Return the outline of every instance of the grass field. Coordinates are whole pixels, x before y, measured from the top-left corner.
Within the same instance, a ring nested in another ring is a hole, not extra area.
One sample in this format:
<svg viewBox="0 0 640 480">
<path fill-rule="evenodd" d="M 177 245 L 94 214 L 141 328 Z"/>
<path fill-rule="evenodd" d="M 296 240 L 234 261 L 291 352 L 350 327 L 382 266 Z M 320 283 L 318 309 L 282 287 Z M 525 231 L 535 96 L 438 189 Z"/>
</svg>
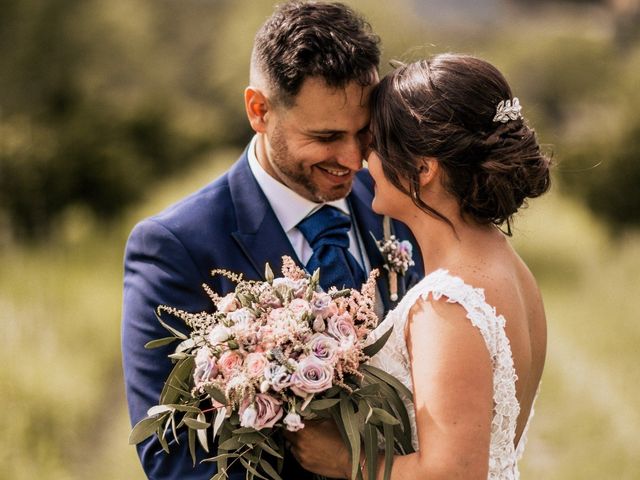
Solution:
<svg viewBox="0 0 640 480">
<path fill-rule="evenodd" d="M 119 352 L 122 256 L 127 234 L 137 220 L 158 210 L 217 176 L 238 151 L 215 154 L 206 164 L 162 186 L 118 224 L 105 229 L 80 211 L 71 212 L 50 244 L 33 247 L 12 244 L 0 246 L 0 334 L 4 342 L 0 357 L 4 367 L 0 372 L 0 405 L 4 418 L 0 434 L 0 479 L 144 479 L 133 449 L 127 443 L 129 428 L 124 399 Z M 547 306 L 549 325 L 549 355 L 527 452 L 521 465 L 522 479 L 640 479 L 640 441 L 636 439 L 640 426 L 640 330 L 635 303 L 640 296 L 640 234 L 610 234 L 581 206 L 555 192 L 533 203 L 516 223 L 514 242 L 540 280 Z"/>
</svg>

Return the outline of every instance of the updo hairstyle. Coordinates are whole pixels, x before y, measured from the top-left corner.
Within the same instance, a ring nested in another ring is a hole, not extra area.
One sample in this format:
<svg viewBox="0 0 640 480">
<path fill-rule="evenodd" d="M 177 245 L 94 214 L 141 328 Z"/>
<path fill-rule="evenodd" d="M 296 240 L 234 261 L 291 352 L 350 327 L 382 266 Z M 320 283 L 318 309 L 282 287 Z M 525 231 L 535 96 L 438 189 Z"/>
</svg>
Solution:
<svg viewBox="0 0 640 480">
<path fill-rule="evenodd" d="M 415 204 L 424 211 L 451 224 L 446 217 L 422 201 L 419 194 L 420 158 L 435 156 L 443 173 L 444 186 L 459 202 L 462 213 L 482 224 L 507 225 L 507 234 L 511 234 L 511 218 L 527 199 L 543 195 L 550 187 L 549 158 L 541 152 L 535 133 L 521 118 L 503 123 L 493 121 L 498 103 L 513 98 L 511 90 L 503 75 L 493 66 L 487 62 L 471 56 L 454 54 L 442 54 L 428 59 L 401 66 L 382 79 L 372 94 L 372 108 L 371 127 L 373 138 L 372 148 L 380 156 L 385 177 L 397 188 L 410 196 Z"/>
</svg>

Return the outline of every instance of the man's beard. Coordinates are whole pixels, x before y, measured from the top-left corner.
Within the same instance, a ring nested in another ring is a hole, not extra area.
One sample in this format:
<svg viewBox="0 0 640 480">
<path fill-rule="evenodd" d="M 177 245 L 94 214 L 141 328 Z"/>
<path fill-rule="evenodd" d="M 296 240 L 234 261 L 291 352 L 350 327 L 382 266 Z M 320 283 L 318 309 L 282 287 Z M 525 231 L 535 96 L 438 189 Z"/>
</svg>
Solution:
<svg viewBox="0 0 640 480">
<path fill-rule="evenodd" d="M 335 191 L 321 192 L 311 177 L 313 167 L 309 166 L 310 170 L 306 172 L 302 161 L 290 152 L 285 136 L 281 128 L 278 125 L 274 130 L 272 138 L 270 142 L 271 148 L 271 162 L 282 183 L 302 196 L 315 202 L 325 202 L 334 201 L 346 197 L 350 191 L 350 187 L 345 193 L 344 189 L 336 189 Z"/>
</svg>

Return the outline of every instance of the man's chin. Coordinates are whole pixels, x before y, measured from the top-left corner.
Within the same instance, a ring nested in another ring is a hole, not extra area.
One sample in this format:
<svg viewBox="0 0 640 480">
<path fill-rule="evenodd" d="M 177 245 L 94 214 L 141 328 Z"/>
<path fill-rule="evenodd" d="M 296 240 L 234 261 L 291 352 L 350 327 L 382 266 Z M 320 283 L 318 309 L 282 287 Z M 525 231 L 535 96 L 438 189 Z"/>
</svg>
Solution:
<svg viewBox="0 0 640 480">
<path fill-rule="evenodd" d="M 315 193 L 317 198 L 322 202 L 329 202 L 339 200 L 345 198 L 351 192 L 353 181 L 351 180 L 342 185 L 335 185 L 330 188 L 321 191 L 317 190 Z"/>
</svg>

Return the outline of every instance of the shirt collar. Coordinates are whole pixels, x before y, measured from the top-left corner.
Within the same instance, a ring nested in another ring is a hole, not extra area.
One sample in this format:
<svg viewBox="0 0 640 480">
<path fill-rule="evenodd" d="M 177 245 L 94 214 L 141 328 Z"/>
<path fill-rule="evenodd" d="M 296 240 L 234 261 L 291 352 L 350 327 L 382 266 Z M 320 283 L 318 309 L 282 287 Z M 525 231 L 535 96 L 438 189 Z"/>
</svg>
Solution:
<svg viewBox="0 0 640 480">
<path fill-rule="evenodd" d="M 278 181 L 266 172 L 259 162 L 256 155 L 257 135 L 255 135 L 251 141 L 248 150 L 248 158 L 249 166 L 258 184 L 267 198 L 284 231 L 288 232 L 297 226 L 299 222 L 326 204 L 337 208 L 345 214 L 350 215 L 348 205 L 345 198 L 334 201 L 323 203 L 317 203 L 303 197 Z"/>
</svg>

